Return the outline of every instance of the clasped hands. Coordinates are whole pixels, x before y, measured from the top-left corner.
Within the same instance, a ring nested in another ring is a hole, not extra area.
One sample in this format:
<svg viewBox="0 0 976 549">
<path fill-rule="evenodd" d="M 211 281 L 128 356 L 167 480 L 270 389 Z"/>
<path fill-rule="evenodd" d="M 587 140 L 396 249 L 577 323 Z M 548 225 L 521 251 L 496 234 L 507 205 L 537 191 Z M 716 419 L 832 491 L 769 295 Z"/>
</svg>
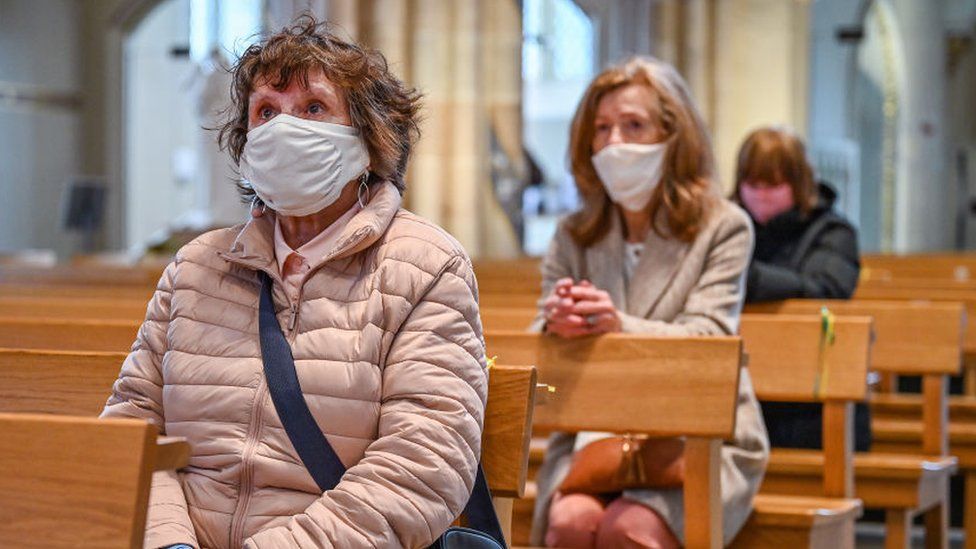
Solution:
<svg viewBox="0 0 976 549">
<path fill-rule="evenodd" d="M 621 331 L 621 322 L 619 314 L 608 293 L 598 288 L 585 279 L 577 283 L 571 278 L 564 278 L 557 281 L 552 293 L 544 300 L 543 309 L 546 321 L 546 332 L 567 338 L 573 338 Z"/>
</svg>

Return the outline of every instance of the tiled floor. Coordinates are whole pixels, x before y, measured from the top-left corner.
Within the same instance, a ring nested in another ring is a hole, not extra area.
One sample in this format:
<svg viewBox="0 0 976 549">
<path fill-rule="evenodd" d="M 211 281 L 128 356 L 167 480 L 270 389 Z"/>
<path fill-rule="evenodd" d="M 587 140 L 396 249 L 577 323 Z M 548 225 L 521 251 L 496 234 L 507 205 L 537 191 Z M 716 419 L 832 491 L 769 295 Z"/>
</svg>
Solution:
<svg viewBox="0 0 976 549">
<path fill-rule="evenodd" d="M 884 549 L 884 530 L 883 525 L 874 523 L 858 523 L 856 533 L 857 531 L 856 545 L 857 549 Z M 949 544 L 950 549 L 962 549 L 964 540 L 962 530 L 958 529 L 950 529 Z M 924 530 L 917 527 L 913 529 L 913 538 L 912 549 L 924 549 Z"/>
</svg>

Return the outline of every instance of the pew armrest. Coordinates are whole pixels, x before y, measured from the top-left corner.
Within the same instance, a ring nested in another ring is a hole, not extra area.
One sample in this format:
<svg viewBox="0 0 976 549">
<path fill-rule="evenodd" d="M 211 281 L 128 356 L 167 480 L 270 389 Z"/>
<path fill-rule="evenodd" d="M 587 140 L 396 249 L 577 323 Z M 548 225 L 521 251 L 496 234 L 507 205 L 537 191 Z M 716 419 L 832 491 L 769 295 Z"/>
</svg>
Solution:
<svg viewBox="0 0 976 549">
<path fill-rule="evenodd" d="M 158 437 L 156 445 L 156 455 L 154 463 L 154 471 L 173 470 L 179 469 L 187 465 L 190 457 L 190 446 L 186 439 L 181 437 Z"/>
</svg>

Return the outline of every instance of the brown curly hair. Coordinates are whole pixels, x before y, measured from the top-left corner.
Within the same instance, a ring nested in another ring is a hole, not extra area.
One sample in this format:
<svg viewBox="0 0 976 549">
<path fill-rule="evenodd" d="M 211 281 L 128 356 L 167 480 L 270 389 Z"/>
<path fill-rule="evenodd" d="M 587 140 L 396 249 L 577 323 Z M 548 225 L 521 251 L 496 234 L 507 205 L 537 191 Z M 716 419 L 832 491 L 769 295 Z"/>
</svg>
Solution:
<svg viewBox="0 0 976 549">
<path fill-rule="evenodd" d="M 218 140 L 222 149 L 226 150 L 238 167 L 247 140 L 249 99 L 258 81 L 265 80 L 277 90 L 284 90 L 296 79 L 307 88 L 309 73 L 321 70 L 330 81 L 344 91 L 349 108 L 352 125 L 360 131 L 369 153 L 371 167 L 370 184 L 383 180 L 391 181 L 402 193 L 405 189 L 404 176 L 411 149 L 419 137 L 421 94 L 415 89 L 407 86 L 393 75 L 384 56 L 379 52 L 342 39 L 329 31 L 326 24 L 320 23 L 311 15 L 301 15 L 293 25 L 266 37 L 248 48 L 232 68 L 231 104 L 227 111 L 227 120 L 219 128 Z M 238 189 L 245 203 L 255 199 L 254 189 L 244 180 L 238 182 Z"/>
<path fill-rule="evenodd" d="M 652 193 L 648 208 L 653 230 L 661 236 L 666 236 L 655 221 L 658 212 L 663 210 L 670 236 L 686 242 L 692 241 L 703 227 L 711 210 L 720 197 L 715 182 L 714 162 L 708 133 L 683 79 L 671 65 L 651 57 L 632 57 L 605 70 L 595 77 L 584 93 L 572 122 L 569 149 L 571 169 L 584 206 L 569 218 L 569 231 L 575 242 L 582 247 L 589 247 L 603 238 L 609 230 L 611 217 L 616 210 L 592 163 L 596 113 L 600 102 L 609 92 L 635 83 L 651 89 L 660 104 L 661 124 L 669 137 L 662 180 Z"/>
</svg>

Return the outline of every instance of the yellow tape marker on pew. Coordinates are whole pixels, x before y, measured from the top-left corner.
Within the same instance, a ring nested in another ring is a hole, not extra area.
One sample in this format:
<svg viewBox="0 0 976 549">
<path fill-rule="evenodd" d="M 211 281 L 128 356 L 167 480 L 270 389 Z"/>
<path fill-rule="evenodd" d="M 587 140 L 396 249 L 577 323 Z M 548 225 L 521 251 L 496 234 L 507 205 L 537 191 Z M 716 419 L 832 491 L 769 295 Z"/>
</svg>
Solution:
<svg viewBox="0 0 976 549">
<path fill-rule="evenodd" d="M 829 369 L 826 362 L 826 349 L 834 344 L 835 338 L 835 315 L 826 307 L 821 307 L 821 329 L 818 353 L 818 371 L 814 386 L 814 397 L 820 400 L 826 390 L 829 378 Z"/>
</svg>

